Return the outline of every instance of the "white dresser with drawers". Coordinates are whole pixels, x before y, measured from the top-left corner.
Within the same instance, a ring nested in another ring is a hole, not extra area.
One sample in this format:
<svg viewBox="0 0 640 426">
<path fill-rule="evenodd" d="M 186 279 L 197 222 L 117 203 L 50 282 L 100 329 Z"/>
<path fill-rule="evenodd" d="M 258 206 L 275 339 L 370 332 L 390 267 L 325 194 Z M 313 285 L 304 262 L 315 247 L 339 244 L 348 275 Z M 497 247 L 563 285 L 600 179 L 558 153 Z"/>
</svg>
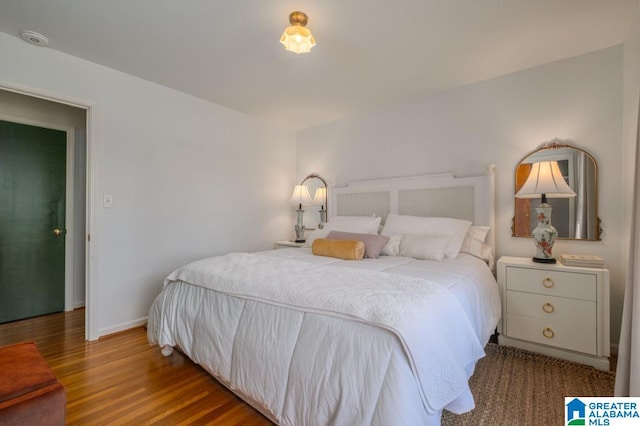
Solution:
<svg viewBox="0 0 640 426">
<path fill-rule="evenodd" d="M 497 264 L 497 278 L 501 293 L 503 311 L 499 339 L 500 344 L 515 347 L 590 365 L 603 370 L 609 370 L 610 341 L 609 284 L 609 270 L 600 268 L 589 268 L 565 266 L 560 263 L 553 264 L 535 263 L 530 258 L 510 257 L 501 257 Z"/>
</svg>

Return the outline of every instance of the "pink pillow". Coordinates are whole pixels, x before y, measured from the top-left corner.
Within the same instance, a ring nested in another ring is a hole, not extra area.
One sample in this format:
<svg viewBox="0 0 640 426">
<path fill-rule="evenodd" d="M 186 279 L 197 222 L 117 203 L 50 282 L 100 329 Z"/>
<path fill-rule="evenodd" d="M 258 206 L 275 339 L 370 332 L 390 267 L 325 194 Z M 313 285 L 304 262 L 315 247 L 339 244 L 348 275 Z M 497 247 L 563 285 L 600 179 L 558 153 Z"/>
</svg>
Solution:
<svg viewBox="0 0 640 426">
<path fill-rule="evenodd" d="M 383 236 L 375 234 L 354 233 L 337 231 L 330 231 L 326 238 L 340 240 L 356 240 L 364 242 L 365 249 L 364 258 L 373 258 L 375 259 L 379 257 L 381 251 L 390 238 L 387 236 Z"/>
</svg>

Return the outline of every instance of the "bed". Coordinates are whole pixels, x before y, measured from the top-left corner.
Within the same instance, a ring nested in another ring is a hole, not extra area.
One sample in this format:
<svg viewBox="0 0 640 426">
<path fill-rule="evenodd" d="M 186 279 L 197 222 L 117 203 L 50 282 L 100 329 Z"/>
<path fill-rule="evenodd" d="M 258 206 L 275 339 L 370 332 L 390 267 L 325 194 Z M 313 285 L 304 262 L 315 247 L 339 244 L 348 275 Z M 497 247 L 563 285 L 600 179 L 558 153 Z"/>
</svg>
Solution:
<svg viewBox="0 0 640 426">
<path fill-rule="evenodd" d="M 467 382 L 500 318 L 500 301 L 492 267 L 494 217 L 493 170 L 483 176 L 456 179 L 450 174 L 356 182 L 330 190 L 332 211 L 326 229 L 313 231 L 320 240 L 338 224 L 349 225 L 337 231 L 363 231 L 378 238 L 378 228 L 391 230 L 385 241 L 391 242 L 404 227 L 437 226 L 440 235 L 448 225 L 468 222 L 458 251 L 449 256 L 454 237 L 444 238 L 435 250 L 434 240 L 408 235 L 399 239 L 400 254 L 387 243 L 382 251 L 391 250 L 390 254 L 356 261 L 314 255 L 312 247 L 294 248 L 252 253 L 233 253 L 190 263 L 168 275 L 162 291 L 149 309 L 148 342 L 161 346 L 164 356 L 177 348 L 276 424 L 289 425 L 438 425 L 444 409 L 460 414 L 475 408 Z M 428 244 L 427 258 L 402 256 L 415 248 L 422 249 Z M 484 229 L 478 247 L 469 249 L 473 230 Z"/>
</svg>

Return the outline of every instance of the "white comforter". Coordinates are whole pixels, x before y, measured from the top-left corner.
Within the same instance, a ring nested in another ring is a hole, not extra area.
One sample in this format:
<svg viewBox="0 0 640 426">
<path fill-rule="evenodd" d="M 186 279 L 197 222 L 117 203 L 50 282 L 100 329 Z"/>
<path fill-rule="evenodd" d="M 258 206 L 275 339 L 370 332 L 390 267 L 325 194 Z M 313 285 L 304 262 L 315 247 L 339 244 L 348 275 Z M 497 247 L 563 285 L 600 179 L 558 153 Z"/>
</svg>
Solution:
<svg viewBox="0 0 640 426">
<path fill-rule="evenodd" d="M 397 258 L 350 262 L 313 256 L 307 250 L 294 249 L 248 254 L 239 253 L 195 262 L 172 273 L 167 279 L 165 288 L 152 307 L 149 316 L 149 341 L 162 346 L 177 346 L 222 382 L 279 424 L 437 424 L 443 407 L 461 413 L 474 407 L 466 382 L 476 362 L 483 354 L 482 347 L 500 317 L 497 287 L 486 265 L 468 256 L 446 262 L 428 262 Z M 426 279 L 432 275 L 442 283 Z"/>
</svg>

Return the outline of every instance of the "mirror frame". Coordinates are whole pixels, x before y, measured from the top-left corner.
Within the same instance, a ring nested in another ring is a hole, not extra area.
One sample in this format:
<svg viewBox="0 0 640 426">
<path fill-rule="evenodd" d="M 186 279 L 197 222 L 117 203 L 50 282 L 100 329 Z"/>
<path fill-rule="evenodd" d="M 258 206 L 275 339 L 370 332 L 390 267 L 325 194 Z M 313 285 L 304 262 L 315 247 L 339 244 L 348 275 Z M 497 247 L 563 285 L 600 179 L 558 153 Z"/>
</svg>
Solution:
<svg viewBox="0 0 640 426">
<path fill-rule="evenodd" d="M 304 185 L 307 180 L 312 179 L 317 179 L 321 181 L 324 186 L 325 190 L 325 202 L 324 206 L 325 212 L 325 222 L 323 222 L 320 213 L 318 213 L 319 217 L 318 224 L 318 228 L 322 229 L 329 217 L 328 213 L 329 211 L 328 204 L 329 194 L 329 190 L 328 185 L 325 179 L 318 174 L 314 172 L 308 175 L 301 181 L 300 185 Z M 310 230 L 315 228 L 308 228 L 306 227 L 304 228 Z"/>
<path fill-rule="evenodd" d="M 573 149 L 581 152 L 587 156 L 593 163 L 595 171 L 594 179 L 595 191 L 594 189 L 595 199 L 595 219 L 596 217 L 595 230 L 595 239 L 562 237 L 558 236 L 558 239 L 566 240 L 587 241 L 601 241 L 602 230 L 601 225 L 601 221 L 598 215 L 598 205 L 599 201 L 598 192 L 598 166 L 596 160 L 589 152 L 570 144 L 564 143 L 556 139 L 548 143 L 543 144 L 523 157 L 516 165 L 514 175 L 514 196 L 516 192 L 518 177 L 518 169 L 525 160 L 536 153 L 548 150 L 555 150 L 565 148 Z M 516 225 L 516 216 L 518 199 L 514 197 L 514 213 L 511 227 L 512 237 L 525 238 L 531 238 L 531 236 L 521 235 L 516 235 L 515 229 Z"/>
</svg>

